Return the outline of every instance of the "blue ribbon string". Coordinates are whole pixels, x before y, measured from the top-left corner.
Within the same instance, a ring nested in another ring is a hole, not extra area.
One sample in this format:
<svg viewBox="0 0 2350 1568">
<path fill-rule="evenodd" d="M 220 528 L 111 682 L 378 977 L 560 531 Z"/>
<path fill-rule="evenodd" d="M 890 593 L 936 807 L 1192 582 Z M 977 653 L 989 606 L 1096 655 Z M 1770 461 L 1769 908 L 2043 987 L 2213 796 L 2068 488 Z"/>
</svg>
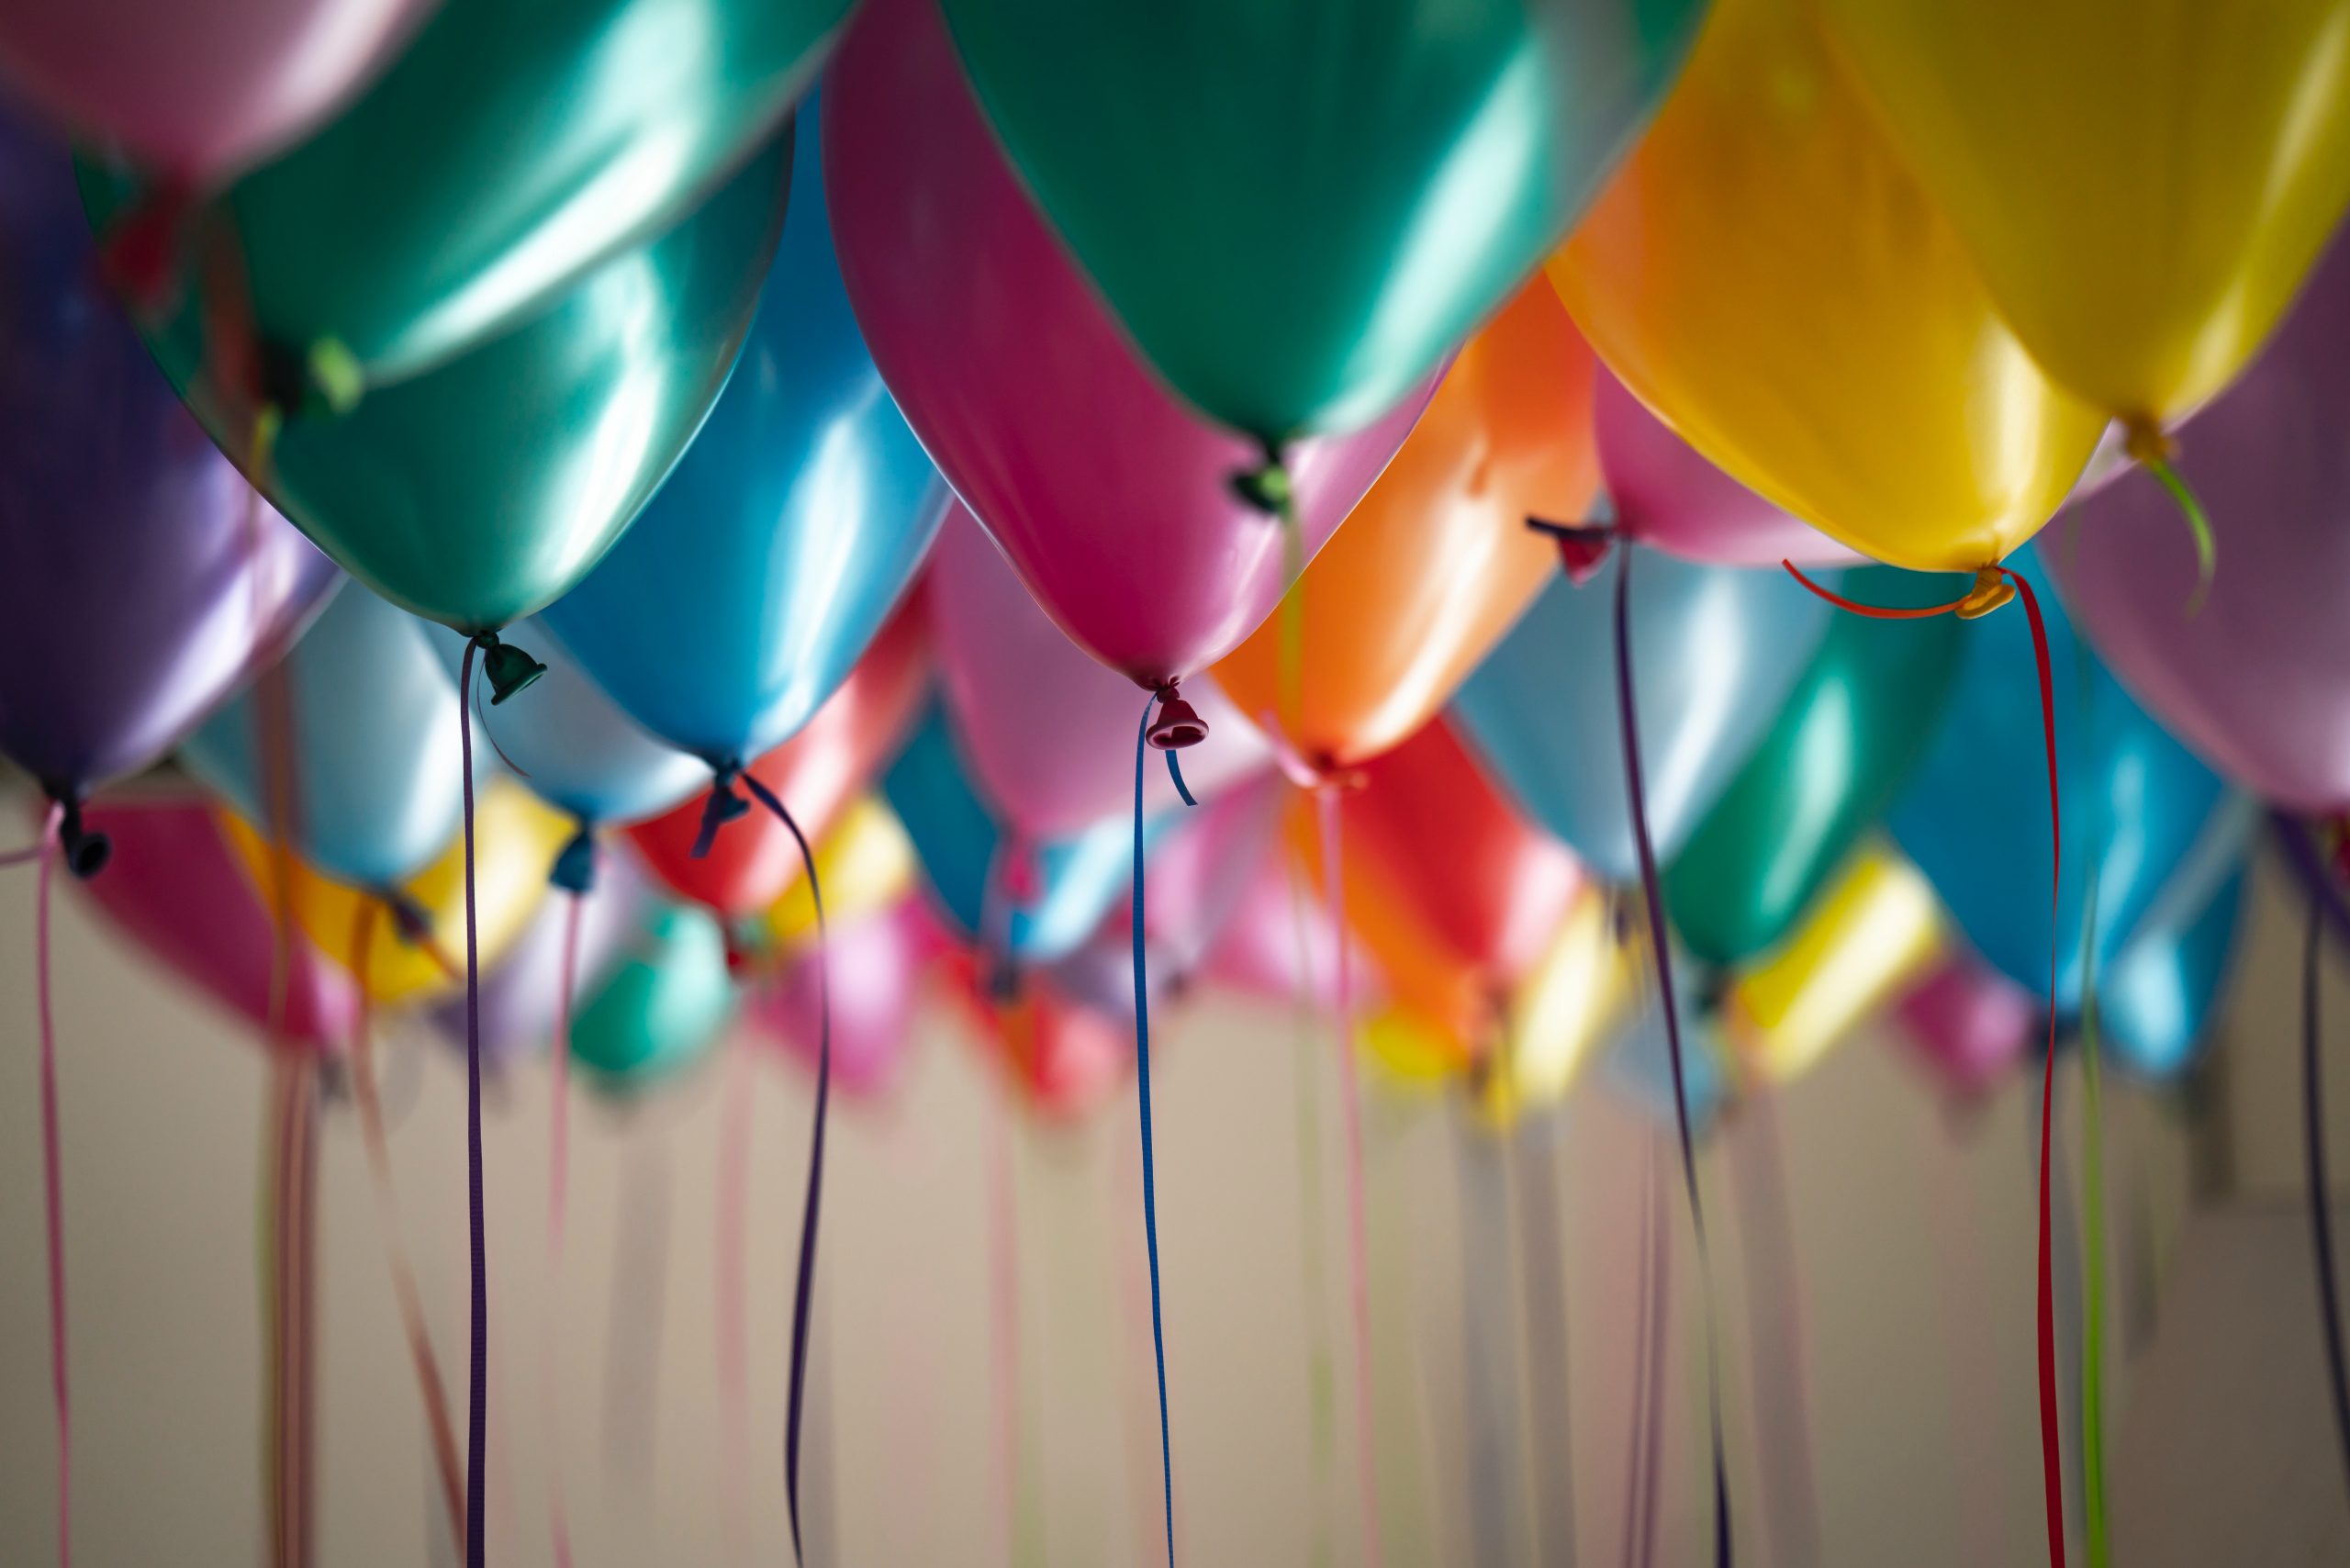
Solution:
<svg viewBox="0 0 2350 1568">
<path fill-rule="evenodd" d="M 1136 738 L 1131 924 L 1144 1219 L 1151 1292 L 1151 1311 L 1162 1450 L 1162 1486 L 1168 1564 L 1172 1568 L 1175 1559 L 1172 1515 L 1171 1446 L 1168 1408 L 1160 1271 L 1156 1217 L 1154 1151 L 1152 1127 L 1146 935 L 1144 785 L 1148 731 L 1158 697 L 1155 690 L 1147 700 Z M 1174 753 L 1167 753 L 1172 767 Z"/>
</svg>

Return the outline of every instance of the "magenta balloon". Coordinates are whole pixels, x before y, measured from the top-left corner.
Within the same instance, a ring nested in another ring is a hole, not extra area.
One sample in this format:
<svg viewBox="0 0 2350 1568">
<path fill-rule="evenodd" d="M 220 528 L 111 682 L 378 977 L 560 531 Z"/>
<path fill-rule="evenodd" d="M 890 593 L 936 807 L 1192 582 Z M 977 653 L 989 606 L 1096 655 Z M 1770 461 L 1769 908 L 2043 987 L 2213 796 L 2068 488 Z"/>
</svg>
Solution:
<svg viewBox="0 0 2350 1568">
<path fill-rule="evenodd" d="M 1716 466 L 1649 410 L 1605 366 L 1597 366 L 1594 405 L 1595 436 L 1606 489 L 1625 536 L 1685 559 L 1727 566 L 1764 566 L 1790 559 L 1800 565 L 1828 565 L 1857 561 L 1854 554 L 1776 507 Z"/>
<path fill-rule="evenodd" d="M 2218 541 L 2217 570 L 2200 613 L 2187 613 L 2199 579 L 2194 547 L 2167 495 L 2147 474 L 2121 474 L 2057 522 L 2038 552 L 2098 652 L 2135 698 L 2219 770 L 2275 803 L 2309 814 L 2350 808 L 2350 242 L 2337 241 L 2314 273 L 2285 325 L 2238 384 L 2181 430 L 2179 466 L 2210 511 Z"/>
<path fill-rule="evenodd" d="M 959 503 L 944 523 L 923 590 L 948 701 L 966 759 L 982 791 L 1013 831 L 1035 843 L 1073 836 L 1106 818 L 1132 812 L 1134 741 L 1142 704 L 1128 680 L 1087 655 L 1043 612 L 999 549 Z M 1201 680 L 1185 692 L 1208 725 L 1208 739 L 1184 752 L 1181 768 L 1195 797 L 1204 800 L 1238 778 L 1270 766 L 1270 751 L 1263 737 L 1212 683 Z M 1153 765 L 1146 773 L 1146 809 L 1158 811 L 1180 805 L 1166 768 Z"/>
<path fill-rule="evenodd" d="M 927 966 L 948 949 L 946 936 L 917 898 L 907 898 L 890 910 L 833 930 L 829 948 L 832 1068 L 841 1091 L 854 1096 L 878 1097 L 894 1085 L 912 1039 Z M 749 1015 L 760 1033 L 812 1072 L 819 1041 L 819 991 L 813 953 L 803 953 L 754 993 Z"/>
<path fill-rule="evenodd" d="M 209 801 L 193 793 L 151 798 L 133 797 L 89 808 L 87 825 L 112 837 L 114 854 L 106 873 L 80 885 L 106 920 L 188 983 L 259 1032 L 267 1029 L 276 936 L 270 915 L 234 853 L 222 838 Z M 358 999 L 351 979 L 297 935 L 280 1033 L 287 1044 L 308 1050 L 339 1050 L 353 1036 Z"/>
<path fill-rule="evenodd" d="M 1147 372 L 1018 184 L 973 101 L 945 28 L 929 0 L 878 0 L 863 7 L 830 67 L 822 96 L 824 186 L 836 249 L 852 305 L 882 375 L 932 459 L 1002 548 L 1045 611 L 1094 658 L 1147 686 L 1196 672 L 1231 650 L 1270 613 L 1284 586 L 1281 529 L 1231 493 L 1230 476 L 1262 461 L 1249 443 L 1203 422 Z M 1434 382 L 1360 433 L 1297 445 L 1289 456 L 1307 554 L 1316 551 L 1375 479 L 1416 420 Z"/>
<path fill-rule="evenodd" d="M 386 62 L 432 0 L 22 0 L 0 6 L 0 76 L 67 133 L 128 150 L 147 164 L 199 185 L 211 185 L 290 143 L 341 105 L 375 67 Z"/>
<path fill-rule="evenodd" d="M 2037 998 L 1969 954 L 1952 957 L 1909 991 L 1897 1005 L 1898 1018 L 1933 1074 L 1949 1087 L 1972 1096 L 1990 1090 L 2016 1065 L 2044 1025 Z"/>
</svg>

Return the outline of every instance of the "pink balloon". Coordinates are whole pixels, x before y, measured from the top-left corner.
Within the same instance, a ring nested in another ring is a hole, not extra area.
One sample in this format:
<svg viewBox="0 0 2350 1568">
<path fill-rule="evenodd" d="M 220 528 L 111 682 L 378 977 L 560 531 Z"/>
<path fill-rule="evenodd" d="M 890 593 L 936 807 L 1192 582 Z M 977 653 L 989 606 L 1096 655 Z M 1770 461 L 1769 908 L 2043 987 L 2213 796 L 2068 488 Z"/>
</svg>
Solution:
<svg viewBox="0 0 2350 1568">
<path fill-rule="evenodd" d="M 1970 1095 L 1987 1092 L 2016 1065 L 2044 1025 L 2037 998 L 1969 954 L 1949 958 L 1907 993 L 1897 1006 L 1898 1017 L 1924 1061 L 1947 1086 Z"/>
<path fill-rule="evenodd" d="M 1594 408 L 1595 433 L 1604 482 L 1624 536 L 1686 559 L 1729 566 L 1766 566 L 1789 558 L 1799 565 L 1832 565 L 1859 560 L 1852 552 L 1774 506 L 1712 464 L 1654 415 L 1604 367 L 1597 367 Z"/>
<path fill-rule="evenodd" d="M 2178 466 L 2208 508 L 2217 538 L 2216 574 L 2200 613 L 2187 613 L 2199 577 L 2191 538 L 2170 498 L 2149 474 L 2123 473 L 2080 503 L 2048 532 L 2038 551 L 2096 648 L 2137 699 L 2218 769 L 2269 801 L 2305 813 L 2330 813 L 2350 807 L 2350 446 L 2344 416 L 2350 404 L 2350 241 L 2337 241 L 2311 276 L 2288 319 L 2241 381 L 2181 431 Z"/>
<path fill-rule="evenodd" d="M 336 109 L 375 68 L 387 62 L 432 0 L 27 0 L 0 6 L 0 71 L 17 93 L 73 135 L 121 147 L 173 178 L 202 185 L 214 185 L 289 144 Z"/>
<path fill-rule="evenodd" d="M 162 797 L 130 797 L 85 808 L 86 825 L 110 835 L 114 852 L 104 871 L 80 885 L 106 920 L 177 975 L 260 1032 L 267 1029 L 275 942 L 274 924 L 233 852 L 222 839 L 208 801 L 193 793 Z M 297 935 L 281 1024 L 285 1039 L 299 1049 L 340 1050 L 354 1031 L 358 998 L 350 978 Z"/>
<path fill-rule="evenodd" d="M 1045 611 L 1096 659 L 1149 688 L 1200 670 L 1238 644 L 1276 606 L 1285 579 L 1281 527 L 1231 493 L 1230 476 L 1262 461 L 1249 443 L 1204 423 L 1148 374 L 1008 168 L 964 81 L 951 42 L 930 0 L 878 0 L 864 6 L 830 65 L 822 96 L 823 178 L 834 237 L 850 300 L 884 380 L 938 467 L 1000 544 Z M 1295 446 L 1288 458 L 1309 557 L 1366 491 L 1416 421 L 1434 382 L 1361 432 Z"/>
<path fill-rule="evenodd" d="M 890 910 L 834 930 L 828 951 L 833 1070 L 840 1090 L 852 1096 L 879 1097 L 895 1083 L 912 1039 L 924 969 L 947 948 L 945 936 L 918 899 L 908 898 Z M 760 1034 L 812 1072 L 820 1042 L 819 984 L 813 954 L 800 954 L 778 976 L 754 991 L 749 1014 Z"/>
<path fill-rule="evenodd" d="M 977 782 L 1013 831 L 1034 842 L 1075 835 L 1106 818 L 1132 813 L 1135 742 L 1143 705 L 1131 683 L 1087 655 L 1041 610 L 1008 562 L 963 506 L 957 504 L 943 525 L 924 590 L 949 707 Z M 1208 726 L 1208 739 L 1182 753 L 1186 785 L 1203 801 L 1238 778 L 1270 767 L 1271 755 L 1265 739 L 1211 682 L 1202 681 L 1185 693 Z M 1154 757 L 1145 775 L 1147 811 L 1181 807 L 1167 770 Z"/>
</svg>

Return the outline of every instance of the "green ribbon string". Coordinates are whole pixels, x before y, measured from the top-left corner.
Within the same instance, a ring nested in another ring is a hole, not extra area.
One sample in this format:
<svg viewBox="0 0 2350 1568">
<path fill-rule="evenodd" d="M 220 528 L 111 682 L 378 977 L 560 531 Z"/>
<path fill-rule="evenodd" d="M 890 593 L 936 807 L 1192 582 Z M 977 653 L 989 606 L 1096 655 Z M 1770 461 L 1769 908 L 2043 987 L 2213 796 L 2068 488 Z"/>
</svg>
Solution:
<svg viewBox="0 0 2350 1568">
<path fill-rule="evenodd" d="M 2201 611 L 2215 574 L 2215 543 L 2209 518 L 2199 498 L 2170 460 L 2156 455 L 2142 459 L 2143 465 L 2175 501 L 2192 535 L 2198 560 L 2198 582 L 2187 604 L 2186 614 L 2189 620 Z"/>
</svg>

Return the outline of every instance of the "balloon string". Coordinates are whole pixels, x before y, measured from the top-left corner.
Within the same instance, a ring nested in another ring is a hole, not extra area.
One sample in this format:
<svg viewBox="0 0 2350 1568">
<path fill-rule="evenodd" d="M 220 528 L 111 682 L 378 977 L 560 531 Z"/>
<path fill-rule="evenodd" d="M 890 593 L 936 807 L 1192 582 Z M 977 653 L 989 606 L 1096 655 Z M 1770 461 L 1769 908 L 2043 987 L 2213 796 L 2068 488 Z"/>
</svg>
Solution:
<svg viewBox="0 0 2350 1568">
<path fill-rule="evenodd" d="M 1172 1507 L 1171 1439 L 1167 1400 L 1162 1294 L 1155 1202 L 1155 1156 L 1152 1129 L 1146 928 L 1144 782 L 1148 734 L 1159 695 L 1154 690 L 1147 699 L 1136 737 L 1130 931 L 1135 1005 L 1139 1130 L 1145 1230 L 1150 1280 L 1151 1320 L 1158 1401 L 1167 1562 L 1171 1568 L 1175 1561 Z"/>
<path fill-rule="evenodd" d="M 2150 443 L 2133 431 L 2130 441 L 2131 453 L 2170 496 L 2189 530 L 2196 552 L 2198 570 L 2197 583 L 2187 603 L 2185 613 L 2189 620 L 2199 614 L 2206 602 L 2215 574 L 2215 542 L 2209 517 L 2198 496 L 2178 470 L 2169 454 L 2169 442 L 2155 431 Z"/>
<path fill-rule="evenodd" d="M 465 1546 L 467 1568 L 482 1568 L 486 1561 L 485 1528 L 487 1391 L 487 1295 L 481 1105 L 481 1058 L 476 861 L 476 822 L 470 696 L 479 644 L 468 639 L 461 665 L 460 723 L 464 813 L 467 1057 L 467 1159 L 471 1268 L 470 1316 L 470 1360 Z"/>
<path fill-rule="evenodd" d="M 56 853 L 65 807 L 52 801 L 46 815 L 39 842 L 36 894 L 37 998 L 39 1030 L 39 1061 L 51 1379 L 54 1406 L 57 1462 L 57 1538 L 59 1568 L 69 1568 L 71 1561 L 71 1402 L 69 1390 L 65 1269 L 55 1040 L 52 1001 L 50 903 Z"/>
<path fill-rule="evenodd" d="M 559 1370 L 563 1265 L 566 1248 L 568 1190 L 569 1066 L 571 1032 L 586 893 L 566 890 L 552 1057 L 549 1126 L 550 1153 L 546 1304 L 541 1344 L 542 1382 L 547 1435 L 547 1494 L 550 1532 L 555 1568 L 570 1568 L 572 1556 L 561 1461 L 564 1411 Z"/>
<path fill-rule="evenodd" d="M 1666 1355 L 1672 1315 L 1673 1253 L 1666 1208 L 1665 1183 L 1657 1180 L 1647 1186 L 1651 1205 L 1651 1231 L 1655 1242 L 1650 1260 L 1653 1276 L 1650 1299 L 1651 1318 L 1644 1338 L 1648 1357 L 1644 1387 L 1647 1403 L 1642 1467 L 1641 1534 L 1641 1568 L 1651 1568 L 1658 1547 L 1662 1439 L 1665 1417 Z"/>
<path fill-rule="evenodd" d="M 1623 1512 L 1626 1530 L 1619 1561 L 1623 1568 L 1637 1568 L 1640 1545 L 1639 1502 L 1641 1493 L 1641 1467 L 1647 1416 L 1648 1340 L 1651 1330 L 1654 1229 L 1650 1191 L 1654 1180 L 1652 1159 L 1641 1160 L 1639 1252 L 1636 1271 L 1635 1338 L 1632 1365 L 1635 1381 L 1631 1394 L 1632 1429 L 1624 1450 L 1628 1459 Z"/>
<path fill-rule="evenodd" d="M 2350 1481 L 2350 1369 L 2346 1369 L 2331 1215 L 2324 1109 L 2321 1021 L 2320 897 L 2313 889 L 2304 945 L 2302 975 L 2304 1133 L 2306 1171 L 2322 1327 L 2327 1360 L 2328 1385 L 2346 1478 Z"/>
<path fill-rule="evenodd" d="M 0 867 L 29 864 L 39 859 L 45 853 L 47 846 L 45 840 L 0 854 Z"/>
<path fill-rule="evenodd" d="M 1315 791 L 1326 895 L 1333 930 L 1339 934 L 1335 959 L 1334 1021 L 1337 1034 L 1346 1147 L 1349 1243 L 1349 1289 L 1358 1390 L 1356 1416 L 1359 1482 L 1363 1517 L 1365 1562 L 1377 1568 L 1382 1555 L 1373 1437 L 1374 1422 L 1365 1180 L 1360 1088 L 1354 1036 L 1349 957 L 1344 933 L 1342 819 L 1337 784 L 1327 782 Z"/>
<path fill-rule="evenodd" d="M 1695 1159 L 1684 1065 L 1665 912 L 1648 817 L 1639 745 L 1629 623 L 1629 583 L 1633 549 L 1618 550 L 1614 614 L 1617 694 L 1628 791 L 1671 1063 L 1682 1171 L 1698 1252 L 1706 1320 L 1708 1396 L 1711 1427 L 1716 1564 L 1728 1568 L 1734 1556 L 1722 1419 L 1719 1359 L 1711 1264 Z"/>
<path fill-rule="evenodd" d="M 1180 767 L 1178 748 L 1169 747 L 1164 750 L 1163 754 L 1173 786 L 1179 797 L 1186 807 L 1196 807 L 1198 803 L 1188 788 Z"/>
<path fill-rule="evenodd" d="M 352 1053 L 353 1091 L 373 1189 L 378 1228 L 427 1421 L 452 1537 L 462 1548 L 466 1526 L 462 1462 L 445 1389 L 400 1219 L 385 1123 L 375 1073 L 371 991 L 366 981 L 378 909 L 373 900 L 358 901 L 352 926 L 350 969 L 356 979 L 357 1005 Z"/>
<path fill-rule="evenodd" d="M 312 1058 L 289 1055 L 276 1058 L 272 1070 L 273 1158 L 266 1169 L 274 1244 L 270 1249 L 272 1438 L 273 1561 L 285 1568 L 305 1568 L 311 1556 L 310 1499 L 313 1449 L 312 1350 L 314 1341 L 316 1153 Z"/>
<path fill-rule="evenodd" d="M 1308 1390 L 1313 1478 L 1313 1564 L 1326 1568 L 1335 1552 L 1327 1507 L 1334 1448 L 1334 1372 L 1324 1308 L 1326 1294 L 1322 1185 L 1321 1082 L 1316 1065 L 1313 1000 L 1315 990 L 1308 892 L 1292 862 L 1288 879 L 1297 960 L 1297 1038 L 1294 1055 L 1298 1123 L 1296 1138 L 1302 1240 L 1300 1251 L 1308 1338 Z"/>
<path fill-rule="evenodd" d="M 746 1260 L 749 1170 L 753 1127 L 753 1062 L 748 1049 L 739 1047 L 731 1053 L 720 1129 L 716 1258 L 717 1360 L 721 1406 L 721 1473 L 727 1526 L 739 1536 L 744 1528 L 748 1476 L 748 1375 Z"/>
<path fill-rule="evenodd" d="M 820 1014 L 820 1047 L 809 1167 L 795 1286 L 786 1440 L 787 1496 L 796 1561 L 802 1561 L 800 1496 L 800 1480 L 808 1347 L 822 1190 L 832 1056 L 827 924 L 817 866 L 808 839 L 782 801 L 756 775 L 744 771 L 741 781 L 757 801 L 787 828 L 798 849 L 810 890 L 817 935 L 814 951 Z"/>
</svg>

